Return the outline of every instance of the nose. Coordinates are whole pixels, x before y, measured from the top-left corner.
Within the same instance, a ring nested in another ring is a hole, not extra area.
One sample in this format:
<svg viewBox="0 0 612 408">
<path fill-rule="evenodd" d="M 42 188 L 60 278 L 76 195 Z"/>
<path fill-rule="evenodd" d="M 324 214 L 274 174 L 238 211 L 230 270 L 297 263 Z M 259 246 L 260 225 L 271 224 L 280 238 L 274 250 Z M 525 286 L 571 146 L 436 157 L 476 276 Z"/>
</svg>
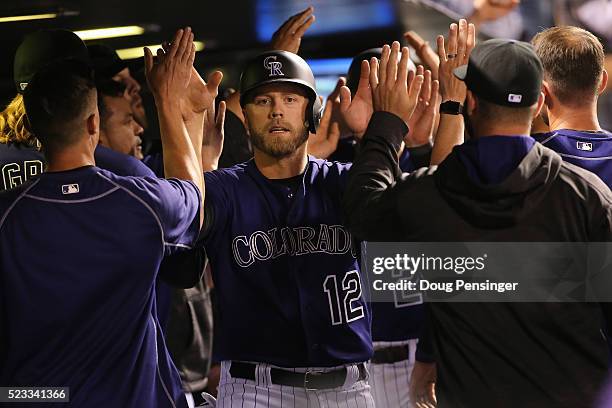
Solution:
<svg viewBox="0 0 612 408">
<path fill-rule="evenodd" d="M 271 117 L 274 118 L 279 117 L 283 117 L 284 113 L 282 108 L 282 104 L 278 99 L 274 98 L 272 101 Z"/>
<path fill-rule="evenodd" d="M 132 121 L 134 122 L 134 131 L 135 135 L 140 136 L 142 135 L 144 131 L 143 127 L 139 125 L 136 121 Z"/>
</svg>

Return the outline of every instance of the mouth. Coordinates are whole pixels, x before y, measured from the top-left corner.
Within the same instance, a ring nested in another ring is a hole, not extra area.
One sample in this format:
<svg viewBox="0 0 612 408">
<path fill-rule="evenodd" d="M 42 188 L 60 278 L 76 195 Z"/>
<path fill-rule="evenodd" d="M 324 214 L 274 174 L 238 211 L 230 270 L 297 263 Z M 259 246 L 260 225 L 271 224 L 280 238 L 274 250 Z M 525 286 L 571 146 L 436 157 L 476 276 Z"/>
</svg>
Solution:
<svg viewBox="0 0 612 408">
<path fill-rule="evenodd" d="M 274 134 L 279 134 L 286 133 L 290 131 L 290 129 L 280 126 L 273 126 L 269 128 L 269 133 Z"/>
</svg>

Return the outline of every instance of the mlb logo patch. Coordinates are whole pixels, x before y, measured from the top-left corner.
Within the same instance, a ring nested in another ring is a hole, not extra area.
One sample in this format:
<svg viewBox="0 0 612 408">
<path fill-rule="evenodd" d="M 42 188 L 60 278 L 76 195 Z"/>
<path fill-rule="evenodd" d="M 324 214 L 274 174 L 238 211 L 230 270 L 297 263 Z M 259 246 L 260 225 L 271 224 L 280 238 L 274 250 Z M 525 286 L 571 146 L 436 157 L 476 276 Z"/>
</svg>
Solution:
<svg viewBox="0 0 612 408">
<path fill-rule="evenodd" d="M 577 144 L 577 149 L 583 151 L 593 151 L 593 148 L 592 143 L 586 142 L 582 142 L 578 141 Z"/>
<path fill-rule="evenodd" d="M 509 94 L 508 97 L 508 102 L 513 103 L 520 103 L 522 100 L 522 95 L 516 94 Z"/>
<path fill-rule="evenodd" d="M 62 194 L 66 195 L 70 194 L 74 194 L 79 193 L 79 185 L 77 184 L 68 184 L 66 185 L 62 185 Z"/>
</svg>

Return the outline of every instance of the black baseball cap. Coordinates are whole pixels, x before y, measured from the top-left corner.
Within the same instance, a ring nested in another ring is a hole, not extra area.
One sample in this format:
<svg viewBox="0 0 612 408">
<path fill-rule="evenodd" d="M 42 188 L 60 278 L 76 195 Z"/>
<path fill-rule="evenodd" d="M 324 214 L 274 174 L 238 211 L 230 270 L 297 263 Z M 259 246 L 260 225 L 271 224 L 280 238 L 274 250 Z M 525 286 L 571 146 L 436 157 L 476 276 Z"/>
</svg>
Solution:
<svg viewBox="0 0 612 408">
<path fill-rule="evenodd" d="M 88 65 L 90 64 L 87 48 L 84 43 L 76 34 L 71 31 L 62 29 L 47 29 L 28 34 L 23 40 L 16 51 L 14 59 L 14 64 L 13 79 L 18 93 L 23 93 L 28 84 L 36 72 L 53 62 L 65 59 L 75 59 Z"/>
<path fill-rule="evenodd" d="M 124 69 L 128 67 L 128 64 L 120 58 L 114 49 L 102 44 L 95 44 L 87 46 L 93 66 L 95 72 L 96 78 L 105 79 L 110 79 Z"/>
<path fill-rule="evenodd" d="M 494 104 L 511 107 L 527 107 L 536 103 L 540 95 L 543 76 L 543 67 L 531 44 L 519 41 L 503 39 L 491 39 L 477 45 L 471 53 L 468 64 L 459 67 L 454 70 L 455 76 L 464 81 L 468 89 L 481 98 Z"/>
</svg>

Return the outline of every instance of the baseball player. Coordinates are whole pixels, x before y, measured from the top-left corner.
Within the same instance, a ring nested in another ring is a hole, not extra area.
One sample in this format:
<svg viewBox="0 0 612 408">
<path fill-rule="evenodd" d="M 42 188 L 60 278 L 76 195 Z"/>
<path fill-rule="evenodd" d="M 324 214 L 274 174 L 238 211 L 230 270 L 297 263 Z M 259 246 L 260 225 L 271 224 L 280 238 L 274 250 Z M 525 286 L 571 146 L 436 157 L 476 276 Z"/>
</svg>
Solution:
<svg viewBox="0 0 612 408">
<path fill-rule="evenodd" d="M 372 354 L 370 311 L 364 299 L 354 243 L 341 222 L 340 201 L 348 165 L 316 159 L 306 154 L 308 134 L 316 130 L 322 112 L 312 72 L 302 57 L 285 51 L 268 51 L 249 61 L 241 76 L 240 100 L 254 149 L 254 160 L 233 167 L 205 173 L 205 219 L 203 232 L 218 297 L 219 318 L 216 322 L 215 356 L 222 362 L 217 406 L 301 407 L 310 406 L 333 407 L 370 407 L 374 405 L 367 380 L 368 374 L 365 363 Z"/>
<path fill-rule="evenodd" d="M 562 161 L 556 153 L 536 143 L 529 135 L 531 122 L 543 105 L 544 99 L 540 92 L 543 72 L 540 61 L 529 44 L 508 40 L 490 40 L 477 45 L 471 52 L 463 47 L 444 53 L 444 44 L 440 47 L 441 59 L 458 60 L 459 68 L 454 71 L 441 62 L 440 75 L 446 97 L 467 96 L 465 109 L 472 125 L 474 139 L 454 148 L 438 167 L 402 175 L 397 164 L 397 152 L 416 102 L 419 75 L 408 88 L 404 85 L 407 68 L 396 69 L 394 61 L 400 52 L 399 42 L 383 49 L 379 76 L 376 62 L 372 68 L 371 84 L 378 111 L 373 116 L 361 150 L 351 170 L 343 202 L 347 211 L 347 221 L 357 237 L 409 241 L 515 241 L 592 242 L 609 241 L 612 223 L 612 193 L 595 175 Z M 427 303 L 425 340 L 429 337 L 438 372 L 436 392 L 438 407 L 590 407 L 599 387 L 607 373 L 607 348 L 600 332 L 602 313 L 608 321 L 611 315 L 609 303 Z M 404 64 L 409 54 L 405 47 L 401 52 Z M 466 81 L 463 90 L 456 81 Z"/>
<path fill-rule="evenodd" d="M 40 144 L 25 126 L 26 111 L 23 102 L 23 93 L 26 86 L 36 72 L 52 62 L 64 59 L 75 59 L 89 64 L 89 57 L 87 49 L 82 40 L 73 32 L 66 30 L 53 29 L 37 31 L 26 36 L 17 49 L 14 59 L 14 82 L 18 93 L 12 101 L 0 115 L 0 190 L 13 188 L 41 174 L 45 165 L 44 157 L 40 149 Z M 138 160 L 132 157 L 102 146 L 97 146 L 95 153 L 96 165 L 120 175 L 131 176 L 154 176 L 153 172 Z"/>
<path fill-rule="evenodd" d="M 533 135 L 536 140 L 559 153 L 567 161 L 584 168 L 598 175 L 608 186 L 612 186 L 612 134 L 601 128 L 597 116 L 597 104 L 599 95 L 605 90 L 608 82 L 608 74 L 604 68 L 604 51 L 601 43 L 592 33 L 580 28 L 568 26 L 550 28 L 536 35 L 532 41 L 536 51 L 544 66 L 544 81 L 542 90 L 546 94 L 544 117 L 550 128 L 550 132 Z"/>
<path fill-rule="evenodd" d="M 158 55 L 159 63 L 153 66 L 151 52 L 147 53 L 147 76 L 158 106 L 165 153 L 168 180 L 119 176 L 94 166 L 94 152 L 99 132 L 96 93 L 91 70 L 78 61 L 66 60 L 53 63 L 39 70 L 26 86 L 24 100 L 33 134 L 40 140 L 48 165 L 47 172 L 15 189 L 0 193 L 0 327 L 0 384 L 16 387 L 35 386 L 69 387 L 68 403 L 54 403 L 50 406 L 127 407 L 187 407 L 178 374 L 167 352 L 155 313 L 154 281 L 163 256 L 190 246 L 198 236 L 202 220 L 201 207 L 202 176 L 200 147 L 202 138 L 187 134 L 175 103 L 187 88 L 195 52 L 189 30 L 180 30 L 174 39 L 172 48 L 167 55 Z"/>
</svg>

